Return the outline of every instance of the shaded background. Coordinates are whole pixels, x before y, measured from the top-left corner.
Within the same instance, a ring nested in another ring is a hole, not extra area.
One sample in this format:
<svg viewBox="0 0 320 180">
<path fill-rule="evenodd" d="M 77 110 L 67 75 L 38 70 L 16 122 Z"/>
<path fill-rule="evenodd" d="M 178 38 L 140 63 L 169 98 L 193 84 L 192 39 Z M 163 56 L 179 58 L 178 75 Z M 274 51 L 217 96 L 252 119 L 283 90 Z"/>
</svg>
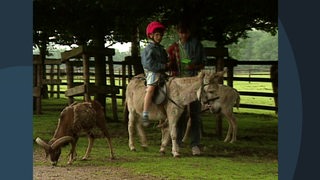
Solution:
<svg viewBox="0 0 320 180">
<path fill-rule="evenodd" d="M 279 0 L 279 18 L 283 25 L 283 30 L 284 34 L 279 34 L 280 42 L 279 51 L 280 57 L 279 64 L 280 68 L 279 131 L 279 179 L 316 179 L 320 177 L 318 165 L 320 158 L 319 154 L 320 150 L 318 143 L 317 136 L 318 128 L 320 123 L 318 119 L 318 105 L 319 99 L 317 85 L 314 80 L 319 68 L 319 58 L 317 55 L 320 39 L 318 21 L 317 16 L 319 18 L 318 3 L 310 0 L 303 1 L 291 0 Z M 0 64 L 4 64 L 0 70 L 0 76 L 2 101 L 0 110 L 1 118 L 1 137 L 4 137 L 1 145 L 2 165 L 2 177 L 7 177 L 7 179 L 32 179 L 32 63 L 32 2 L 20 0 L 21 1 L 9 1 L 0 5 L 1 21 L 1 59 Z M 291 149 L 292 143 L 300 141 L 295 137 L 301 137 L 301 147 L 298 151 L 299 155 L 293 158 L 298 158 L 298 163 L 294 172 L 293 178 L 291 172 L 287 171 L 287 167 L 295 166 L 281 157 L 290 158 L 290 152 L 297 151 L 297 149 Z M 291 47 L 292 49 L 295 62 L 289 62 L 289 66 L 283 57 L 291 57 L 286 54 Z M 298 129 L 289 129 L 292 128 L 300 128 L 290 126 L 291 122 L 302 123 L 302 137 L 298 133 Z M 299 90 L 302 94 L 301 104 L 292 105 L 292 100 L 299 98 Z M 282 42 L 286 33 L 289 43 Z M 290 63 L 295 63 L 297 68 L 296 71 Z M 300 89 L 291 90 L 299 84 Z M 22 83 L 18 87 L 16 82 Z M 14 170 L 16 173 L 9 172 Z M 299 118 L 301 114 L 302 119 Z"/>
</svg>

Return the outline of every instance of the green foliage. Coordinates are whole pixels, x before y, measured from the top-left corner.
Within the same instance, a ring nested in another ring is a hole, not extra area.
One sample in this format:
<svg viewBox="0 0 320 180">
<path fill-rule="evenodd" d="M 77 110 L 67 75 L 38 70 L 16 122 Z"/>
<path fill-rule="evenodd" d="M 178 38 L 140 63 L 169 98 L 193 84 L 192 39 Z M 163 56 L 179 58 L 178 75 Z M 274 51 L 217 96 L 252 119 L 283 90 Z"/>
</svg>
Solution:
<svg viewBox="0 0 320 180">
<path fill-rule="evenodd" d="M 274 35 L 274 36 L 269 33 L 261 31 L 253 30 L 255 31 L 249 31 L 248 34 L 248 38 L 244 39 L 240 39 L 238 43 L 229 45 L 228 47 L 229 49 L 229 55 L 233 58 L 237 59 L 238 60 L 278 60 L 278 34 Z"/>
<path fill-rule="evenodd" d="M 120 52 L 117 48 L 115 51 L 115 55 L 113 56 L 113 60 L 116 61 L 124 61 L 124 60 L 126 56 L 130 56 L 131 54 L 128 52 Z"/>
</svg>

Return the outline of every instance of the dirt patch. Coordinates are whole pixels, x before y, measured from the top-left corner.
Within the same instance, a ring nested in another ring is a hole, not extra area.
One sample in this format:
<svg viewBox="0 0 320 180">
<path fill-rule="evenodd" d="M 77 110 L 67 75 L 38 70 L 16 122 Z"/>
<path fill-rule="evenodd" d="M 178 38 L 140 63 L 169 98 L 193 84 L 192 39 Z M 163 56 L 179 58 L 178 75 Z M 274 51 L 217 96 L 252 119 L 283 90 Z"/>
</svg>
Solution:
<svg viewBox="0 0 320 180">
<path fill-rule="evenodd" d="M 138 180 L 149 179 L 153 180 L 160 179 L 151 176 L 145 175 L 137 176 L 139 175 L 134 175 L 129 171 L 125 169 L 121 168 L 113 167 L 74 167 L 70 166 L 66 167 L 39 166 L 34 166 L 33 169 L 33 179 L 36 180 L 89 180 L 93 179 L 98 180 L 103 180 L 112 179 L 116 180 L 133 179 Z"/>
<path fill-rule="evenodd" d="M 137 180 L 142 180 L 146 179 L 151 180 L 158 180 L 162 178 L 159 178 L 147 175 L 138 175 L 134 174 L 128 169 L 117 167 L 95 166 L 69 166 L 65 165 L 57 166 L 52 166 L 47 161 L 48 165 L 33 165 L 33 179 L 36 180 L 89 180 L 93 179 L 98 180 L 110 180 L 108 179 L 117 180 L 128 180 L 132 179 Z M 33 154 L 33 162 L 44 162 L 44 156 L 42 155 L 43 151 L 36 150 Z"/>
</svg>

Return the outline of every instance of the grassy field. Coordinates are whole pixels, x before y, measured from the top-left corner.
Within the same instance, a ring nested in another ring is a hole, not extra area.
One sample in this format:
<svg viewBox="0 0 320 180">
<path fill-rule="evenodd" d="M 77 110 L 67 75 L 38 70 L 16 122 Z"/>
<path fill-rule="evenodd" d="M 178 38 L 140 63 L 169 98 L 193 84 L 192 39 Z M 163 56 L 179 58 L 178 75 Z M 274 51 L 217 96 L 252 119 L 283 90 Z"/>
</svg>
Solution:
<svg viewBox="0 0 320 180">
<path fill-rule="evenodd" d="M 191 154 L 191 149 L 187 146 L 181 149 L 182 158 L 173 158 L 170 153 L 171 145 L 167 147 L 167 152 L 163 157 L 158 153 L 160 146 L 160 140 L 161 136 L 160 129 L 156 128 L 157 122 L 154 122 L 153 126 L 145 128 L 147 135 L 149 146 L 147 150 L 140 147 L 138 137 L 135 140 L 137 151 L 132 153 L 128 147 L 128 137 L 127 128 L 123 120 L 123 107 L 120 99 L 118 102 L 118 112 L 119 122 L 108 122 L 108 128 L 112 138 L 116 159 L 111 161 L 109 159 L 109 150 L 104 139 L 100 138 L 96 140 L 89 161 L 77 161 L 71 166 L 79 169 L 93 167 L 110 169 L 110 167 L 124 169 L 128 171 L 132 177 L 142 175 L 146 175 L 160 179 L 251 179 L 278 179 L 278 118 L 274 111 L 241 108 L 239 109 L 234 109 L 235 115 L 238 120 L 238 141 L 232 144 L 223 142 L 227 127 L 226 120 L 223 121 L 223 136 L 218 138 L 215 132 L 216 122 L 214 116 L 206 111 L 202 115 L 205 135 L 203 136 L 201 141 L 203 154 L 199 157 L 193 157 Z M 67 99 L 62 94 L 60 99 L 52 98 L 43 100 L 43 114 L 33 116 L 33 138 L 40 137 L 46 140 L 50 139 L 54 133 L 60 112 L 67 104 Z M 242 82 L 236 81 L 233 86 L 240 91 L 272 92 L 271 83 L 249 82 Z M 273 98 L 265 97 L 241 96 L 241 103 L 274 106 L 274 102 Z M 78 159 L 84 155 L 88 140 L 84 137 L 79 139 L 77 149 Z M 67 157 L 70 147 L 66 146 L 62 151 L 58 166 L 62 167 L 66 167 Z M 34 160 L 34 167 L 51 167 L 49 162 L 44 160 L 44 153 L 43 160 Z M 111 101 L 108 97 L 106 110 L 108 117 L 112 118 Z M 34 152 L 39 152 L 43 153 L 41 148 L 34 143 Z M 61 87 L 63 91 L 66 87 Z M 78 101 L 83 100 L 80 97 Z"/>
<path fill-rule="evenodd" d="M 206 135 L 202 137 L 201 141 L 203 153 L 200 157 L 195 157 L 191 156 L 191 149 L 187 146 L 181 149 L 182 158 L 173 158 L 170 153 L 171 146 L 168 146 L 167 152 L 163 157 L 158 153 L 160 144 L 161 133 L 159 129 L 155 127 L 157 123 L 155 121 L 153 126 L 146 128 L 147 136 L 149 144 L 149 148 L 145 150 L 139 146 L 138 136 L 136 137 L 137 151 L 132 153 L 128 147 L 128 137 L 126 125 L 122 122 L 123 114 L 122 115 L 123 107 L 119 100 L 118 107 L 118 113 L 120 122 L 107 123 L 112 138 L 116 159 L 114 160 L 108 160 L 109 156 L 109 150 L 104 139 L 96 139 L 89 161 L 75 161 L 72 167 L 115 167 L 129 170 L 132 175 L 148 175 L 162 179 L 278 179 L 278 121 L 276 116 L 273 111 L 243 109 L 235 110 L 235 115 L 238 120 L 238 141 L 233 144 L 223 142 L 227 126 L 226 121 L 223 121 L 223 137 L 217 137 L 215 133 L 215 120 L 213 115 L 208 113 L 203 113 L 202 118 Z M 43 99 L 43 115 L 34 115 L 33 120 L 33 135 L 34 139 L 39 136 L 46 140 L 50 139 L 54 132 L 60 112 L 67 103 L 67 99 L 63 98 L 57 99 Z M 84 155 L 87 144 L 87 139 L 83 137 L 79 139 L 77 149 L 78 159 Z M 66 146 L 62 151 L 58 166 L 65 166 L 67 161 L 67 157 L 70 147 Z M 50 163 L 45 161 L 34 161 L 34 166 L 50 166 Z M 107 112 L 111 112 L 110 102 L 108 99 L 107 104 Z M 34 144 L 34 151 L 41 151 L 40 147 Z M 266 100 L 260 100 L 264 105 Z M 241 97 L 243 102 L 247 99 Z M 247 87 L 246 83 L 243 87 Z"/>
</svg>

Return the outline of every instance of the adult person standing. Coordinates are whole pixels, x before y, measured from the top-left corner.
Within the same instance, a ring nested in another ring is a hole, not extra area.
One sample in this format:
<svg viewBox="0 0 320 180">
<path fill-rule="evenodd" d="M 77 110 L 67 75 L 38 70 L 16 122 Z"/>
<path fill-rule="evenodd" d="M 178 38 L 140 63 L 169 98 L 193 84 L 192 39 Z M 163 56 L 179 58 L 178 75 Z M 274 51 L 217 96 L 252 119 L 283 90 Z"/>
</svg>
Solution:
<svg viewBox="0 0 320 180">
<path fill-rule="evenodd" d="M 169 71 L 170 75 L 178 77 L 189 77 L 196 76 L 201 69 L 203 69 L 206 58 L 204 51 L 203 46 L 200 41 L 196 38 L 192 36 L 190 28 L 186 23 L 179 23 L 176 28 L 179 38 L 179 40 L 168 47 L 167 52 L 169 56 L 169 60 L 171 64 Z M 201 105 L 199 101 L 195 101 L 189 104 L 190 110 L 191 125 L 190 138 L 190 144 L 192 151 L 192 155 L 200 155 L 201 153 L 199 146 L 200 142 L 201 126 L 201 121 L 200 117 L 201 109 Z M 182 139 L 184 135 L 186 127 L 188 114 L 187 107 L 177 123 L 177 141 L 180 146 L 182 145 Z"/>
</svg>

